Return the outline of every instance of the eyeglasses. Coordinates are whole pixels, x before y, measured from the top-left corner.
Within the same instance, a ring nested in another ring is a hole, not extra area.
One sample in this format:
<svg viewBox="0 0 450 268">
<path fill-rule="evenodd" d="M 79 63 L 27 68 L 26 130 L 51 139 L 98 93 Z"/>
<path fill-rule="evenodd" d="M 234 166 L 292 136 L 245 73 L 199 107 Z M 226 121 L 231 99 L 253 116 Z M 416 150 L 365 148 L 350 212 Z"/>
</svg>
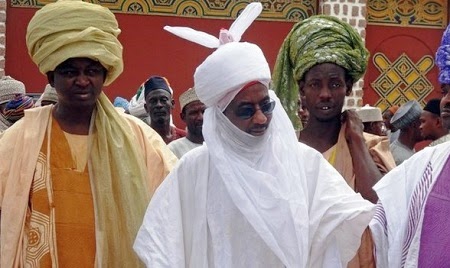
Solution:
<svg viewBox="0 0 450 268">
<path fill-rule="evenodd" d="M 271 115 L 275 107 L 276 102 L 273 100 L 269 101 L 262 104 L 258 104 L 258 108 L 255 108 L 255 105 L 251 104 L 249 104 L 243 105 L 239 107 L 234 111 L 235 115 L 241 119 L 245 120 L 250 118 L 253 117 L 256 112 L 256 111 L 261 110 L 261 112 L 265 115 Z"/>
</svg>

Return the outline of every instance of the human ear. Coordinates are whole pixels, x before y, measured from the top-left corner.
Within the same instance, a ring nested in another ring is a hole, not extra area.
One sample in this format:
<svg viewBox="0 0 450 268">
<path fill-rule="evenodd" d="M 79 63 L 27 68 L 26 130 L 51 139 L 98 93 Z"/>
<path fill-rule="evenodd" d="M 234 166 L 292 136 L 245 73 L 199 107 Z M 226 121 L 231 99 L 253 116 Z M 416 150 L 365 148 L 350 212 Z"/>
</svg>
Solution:
<svg viewBox="0 0 450 268">
<path fill-rule="evenodd" d="M 346 81 L 346 96 L 350 96 L 352 92 L 353 83 L 352 80 L 351 81 L 350 79 Z"/>
<path fill-rule="evenodd" d="M 302 80 L 298 81 L 297 85 L 298 83 L 298 85 L 300 96 L 304 96 L 304 89 L 303 91 L 305 84 L 306 83 Z"/>
<path fill-rule="evenodd" d="M 45 75 L 47 75 L 47 79 L 49 84 L 53 87 L 54 87 L 54 71 L 50 71 Z"/>
</svg>

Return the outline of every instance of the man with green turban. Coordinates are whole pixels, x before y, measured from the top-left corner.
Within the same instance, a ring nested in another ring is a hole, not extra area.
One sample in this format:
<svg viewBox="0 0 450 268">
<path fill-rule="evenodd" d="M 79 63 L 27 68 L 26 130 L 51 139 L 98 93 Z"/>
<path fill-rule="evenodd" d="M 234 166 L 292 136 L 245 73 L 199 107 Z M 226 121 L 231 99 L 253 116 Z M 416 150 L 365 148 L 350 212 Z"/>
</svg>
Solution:
<svg viewBox="0 0 450 268">
<path fill-rule="evenodd" d="M 49 4 L 37 11 L 29 23 L 26 38 L 29 54 L 40 70 L 47 78 L 50 85 L 55 88 L 58 98 L 58 103 L 25 111 L 25 116 L 0 136 L 0 208 L 1 214 L 0 267 L 138 267 L 143 266 L 131 248 L 151 196 L 175 163 L 176 159 L 157 133 L 144 123 L 131 116 L 118 113 L 103 92 L 103 86 L 111 84 L 123 71 L 122 46 L 117 37 L 120 32 L 116 18 L 107 8 L 95 4 L 74 0 L 62 0 Z"/>
<path fill-rule="evenodd" d="M 345 97 L 351 94 L 353 84 L 363 76 L 366 70 L 369 55 L 360 36 L 349 24 L 330 16 L 320 15 L 311 17 L 296 24 L 285 39 L 279 52 L 274 72 L 273 83 L 274 88 L 286 108 L 291 114 L 295 114 L 297 97 L 299 92 L 304 99 L 310 115 L 307 126 L 300 132 L 299 140 L 321 152 L 324 156 L 339 172 L 354 190 L 373 203 L 377 203 L 377 196 L 371 188 L 382 176 L 396 165 L 389 151 L 389 144 L 387 138 L 370 134 L 363 132 L 363 124 L 354 111 L 349 110 L 342 113 Z M 349 263 L 348 267 L 374 267 L 371 237 L 368 228 L 363 235 L 360 250 L 353 260 Z"/>
</svg>

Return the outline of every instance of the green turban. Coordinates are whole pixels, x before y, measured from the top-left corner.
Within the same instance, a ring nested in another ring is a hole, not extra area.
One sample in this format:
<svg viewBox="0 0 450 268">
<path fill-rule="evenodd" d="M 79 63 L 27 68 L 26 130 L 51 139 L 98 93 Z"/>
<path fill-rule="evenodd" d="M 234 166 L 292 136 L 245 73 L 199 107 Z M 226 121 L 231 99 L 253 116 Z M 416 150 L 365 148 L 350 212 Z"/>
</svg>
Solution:
<svg viewBox="0 0 450 268">
<path fill-rule="evenodd" d="M 113 13 L 109 9 L 96 4 L 89 3 L 78 0 L 60 0 L 56 2 L 48 4 L 36 12 L 28 25 L 26 37 L 26 42 L 29 54 L 34 62 L 38 67 L 41 73 L 45 74 L 50 71 L 52 71 L 60 64 L 69 58 L 84 57 L 99 61 L 108 71 L 104 85 L 108 85 L 112 82 L 120 75 L 123 70 L 122 46 L 117 37 L 121 33 L 116 19 Z"/>
<path fill-rule="evenodd" d="M 361 36 L 349 24 L 331 16 L 321 15 L 313 16 L 294 25 L 294 26 L 284 41 L 278 55 L 274 70 L 273 79 L 273 87 L 280 99 L 293 122 L 299 122 L 296 113 L 298 94 L 298 81 L 302 79 L 307 71 L 314 66 L 321 63 L 334 63 L 344 68 L 352 79 L 354 83 L 363 76 L 367 67 L 369 54 L 363 43 Z"/>
</svg>

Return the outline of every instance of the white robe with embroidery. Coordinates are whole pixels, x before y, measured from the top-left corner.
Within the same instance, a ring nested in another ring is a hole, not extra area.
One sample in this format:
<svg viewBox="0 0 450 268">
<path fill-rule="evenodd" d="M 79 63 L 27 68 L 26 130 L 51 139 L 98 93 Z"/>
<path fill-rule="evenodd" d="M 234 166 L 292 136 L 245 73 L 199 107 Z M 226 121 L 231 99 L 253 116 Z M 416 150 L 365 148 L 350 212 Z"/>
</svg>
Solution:
<svg viewBox="0 0 450 268">
<path fill-rule="evenodd" d="M 148 267 L 344 267 L 355 254 L 359 246 L 361 235 L 372 217 L 374 206 L 353 191 L 335 169 L 315 150 L 297 142 L 293 128 L 277 97 L 271 91 L 271 98 L 277 101 L 270 126 L 263 136 L 255 137 L 240 131 L 225 117 L 218 107 L 210 107 L 205 111 L 203 129 L 206 144 L 187 153 L 160 186 L 151 201 L 133 248 Z"/>
<path fill-rule="evenodd" d="M 425 206 L 428 195 L 431 191 L 450 153 L 450 141 L 433 147 L 428 147 L 417 153 L 387 174 L 373 187 L 379 198 L 379 202 L 377 206 L 376 213 L 370 225 L 375 245 L 377 267 L 417 267 L 418 263 L 421 232 Z"/>
</svg>

